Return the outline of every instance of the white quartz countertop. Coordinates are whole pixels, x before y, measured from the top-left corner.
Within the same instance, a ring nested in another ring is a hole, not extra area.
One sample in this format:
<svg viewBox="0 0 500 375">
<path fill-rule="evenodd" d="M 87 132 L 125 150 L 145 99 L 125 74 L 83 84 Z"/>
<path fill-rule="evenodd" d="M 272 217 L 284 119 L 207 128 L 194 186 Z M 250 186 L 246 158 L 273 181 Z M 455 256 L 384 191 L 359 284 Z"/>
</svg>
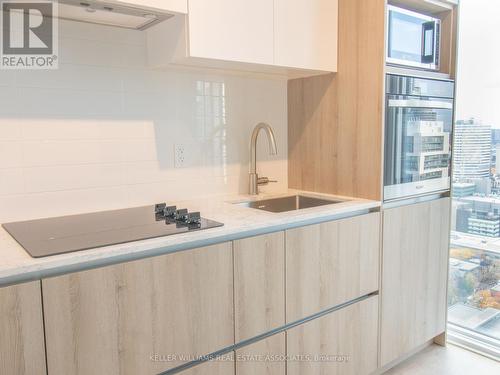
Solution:
<svg viewBox="0 0 500 375">
<path fill-rule="evenodd" d="M 225 223 L 221 227 L 131 242 L 42 258 L 33 258 L 0 226 L 0 286 L 35 280 L 67 273 L 153 256 L 210 245 L 223 242 L 331 220 L 369 211 L 380 207 L 381 202 L 361 199 L 289 190 L 283 194 L 261 195 L 257 198 L 250 196 L 225 196 L 178 202 L 166 202 L 195 211 L 200 211 L 203 217 Z M 290 195 L 298 193 L 323 198 L 348 199 L 341 203 L 280 213 L 273 213 L 236 205 L 232 203 Z"/>
</svg>

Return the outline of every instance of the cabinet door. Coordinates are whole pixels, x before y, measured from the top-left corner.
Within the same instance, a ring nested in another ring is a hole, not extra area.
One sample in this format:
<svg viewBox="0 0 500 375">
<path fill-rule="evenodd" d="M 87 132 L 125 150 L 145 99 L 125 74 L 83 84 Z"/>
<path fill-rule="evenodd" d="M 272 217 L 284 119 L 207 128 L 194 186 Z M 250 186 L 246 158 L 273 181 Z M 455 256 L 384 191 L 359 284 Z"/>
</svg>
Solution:
<svg viewBox="0 0 500 375">
<path fill-rule="evenodd" d="M 286 371 L 285 353 L 286 355 L 285 333 L 283 332 L 237 350 L 236 353 L 236 375 L 252 375 L 256 374 L 263 375 L 285 375 Z"/>
<path fill-rule="evenodd" d="M 189 56 L 194 57 L 252 63 L 273 64 L 273 0 L 189 0 Z"/>
<path fill-rule="evenodd" d="M 112 0 L 112 1 L 120 4 L 141 7 L 145 7 L 157 9 L 179 13 L 187 14 L 187 0 Z"/>
<path fill-rule="evenodd" d="M 0 288 L 0 374 L 31 375 L 46 374 L 45 354 L 40 281 Z"/>
<path fill-rule="evenodd" d="M 445 331 L 446 293 L 447 280 L 450 198 L 384 210 L 383 217 L 383 268 L 381 295 L 381 365 L 383 366 Z"/>
<path fill-rule="evenodd" d="M 321 375 L 325 374 L 334 375 L 366 375 L 371 373 L 377 368 L 378 340 L 378 296 L 374 296 L 294 328 L 287 332 L 287 375 Z"/>
<path fill-rule="evenodd" d="M 372 213 L 351 218 L 298 228 L 286 231 L 286 317 L 288 323 L 378 290 L 380 231 L 380 213 Z"/>
<path fill-rule="evenodd" d="M 284 257 L 285 253 L 284 246 L 284 231 L 234 241 L 235 303 L 235 336 L 237 342 L 256 336 L 285 324 L 285 297 L 284 276 L 285 270 Z"/>
<path fill-rule="evenodd" d="M 42 281 L 44 302 L 48 366 L 52 375 L 81 374 L 155 374 L 193 360 L 198 356 L 209 354 L 234 343 L 232 243 L 218 245 L 81 272 L 48 279 Z"/>
<path fill-rule="evenodd" d="M 234 375 L 235 373 L 234 355 L 232 354 L 227 354 L 217 360 L 206 362 L 179 373 L 179 374 L 184 375 Z"/>
<path fill-rule="evenodd" d="M 282 66 L 335 72 L 337 68 L 337 41 L 338 33 L 337 29 L 338 5 L 338 0 L 275 0 L 275 65 Z"/>
</svg>

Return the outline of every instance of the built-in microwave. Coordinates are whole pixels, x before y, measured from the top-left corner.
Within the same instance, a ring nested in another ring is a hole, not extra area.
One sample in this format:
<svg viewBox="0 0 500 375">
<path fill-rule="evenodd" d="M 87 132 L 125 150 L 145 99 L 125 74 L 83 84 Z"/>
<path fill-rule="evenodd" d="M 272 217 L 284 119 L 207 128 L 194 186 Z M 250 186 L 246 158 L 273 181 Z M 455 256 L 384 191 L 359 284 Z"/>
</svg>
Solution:
<svg viewBox="0 0 500 375">
<path fill-rule="evenodd" d="M 387 27 L 388 39 L 386 63 L 430 70 L 439 70 L 440 28 L 440 20 L 429 16 L 390 5 L 388 6 Z"/>
</svg>

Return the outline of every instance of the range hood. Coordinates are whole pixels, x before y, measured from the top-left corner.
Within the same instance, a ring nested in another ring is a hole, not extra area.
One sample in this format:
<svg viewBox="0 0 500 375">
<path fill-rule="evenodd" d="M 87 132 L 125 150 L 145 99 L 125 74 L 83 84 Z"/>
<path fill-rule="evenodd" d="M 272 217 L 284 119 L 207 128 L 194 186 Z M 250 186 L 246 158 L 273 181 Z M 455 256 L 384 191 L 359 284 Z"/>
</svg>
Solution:
<svg viewBox="0 0 500 375">
<path fill-rule="evenodd" d="M 95 0 L 59 0 L 58 13 L 58 18 L 75 21 L 105 25 L 138 30 L 144 30 L 152 26 L 173 16 L 172 14 L 165 13 L 125 6 L 110 2 Z"/>
</svg>

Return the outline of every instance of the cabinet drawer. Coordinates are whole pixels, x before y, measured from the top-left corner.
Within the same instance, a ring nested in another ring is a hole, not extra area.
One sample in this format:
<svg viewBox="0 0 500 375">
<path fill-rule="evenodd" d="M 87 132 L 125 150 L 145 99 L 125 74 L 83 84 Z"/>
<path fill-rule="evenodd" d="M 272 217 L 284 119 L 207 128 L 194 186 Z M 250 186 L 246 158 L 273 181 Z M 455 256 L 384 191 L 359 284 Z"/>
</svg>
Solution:
<svg viewBox="0 0 500 375">
<path fill-rule="evenodd" d="M 286 363 L 284 359 L 286 351 L 285 344 L 285 333 L 283 332 L 237 350 L 236 353 L 236 375 L 252 375 L 256 374 L 275 375 L 285 375 L 286 371 Z"/>
<path fill-rule="evenodd" d="M 203 363 L 181 372 L 178 374 L 185 375 L 234 375 L 235 373 L 234 355 L 228 354 L 223 357 L 225 358 Z M 228 359 L 232 356 L 233 360 Z"/>
<path fill-rule="evenodd" d="M 380 233 L 380 212 L 294 229 L 286 231 L 286 312 L 287 322 L 298 320 L 307 316 L 378 290 Z"/>
<path fill-rule="evenodd" d="M 374 296 L 367 299 L 333 312 L 287 331 L 287 352 L 288 356 L 287 369 L 287 375 L 320 375 L 324 374 L 335 375 L 366 375 L 371 373 L 377 368 L 378 342 L 378 296 Z"/>
<path fill-rule="evenodd" d="M 155 374 L 193 360 L 197 356 L 209 354 L 234 343 L 232 243 L 223 244 L 81 272 L 42 280 L 45 315 L 48 365 L 52 375 L 81 374 Z"/>
</svg>

